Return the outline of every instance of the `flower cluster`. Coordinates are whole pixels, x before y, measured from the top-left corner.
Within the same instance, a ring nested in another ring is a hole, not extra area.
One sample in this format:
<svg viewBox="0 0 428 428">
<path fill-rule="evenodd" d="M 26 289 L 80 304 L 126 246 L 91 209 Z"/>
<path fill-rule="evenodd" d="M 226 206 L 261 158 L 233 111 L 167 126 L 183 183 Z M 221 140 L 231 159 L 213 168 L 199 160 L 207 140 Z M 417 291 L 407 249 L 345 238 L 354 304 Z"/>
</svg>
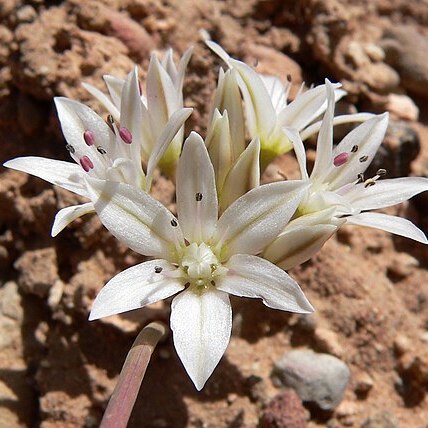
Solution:
<svg viewBox="0 0 428 428">
<path fill-rule="evenodd" d="M 184 142 L 184 124 L 193 110 L 184 107 L 182 93 L 185 71 L 192 53 L 189 49 L 175 66 L 172 50 L 160 61 L 155 55 L 151 56 L 144 95 L 135 67 L 124 80 L 104 75 L 108 95 L 87 83 L 84 87 L 109 111 L 106 121 L 84 104 L 65 98 L 54 99 L 72 163 L 36 157 L 17 158 L 6 162 L 4 166 L 32 174 L 86 198 L 88 202 L 60 210 L 55 217 L 52 232 L 53 237 L 75 219 L 89 212 L 96 212 L 104 226 L 120 241 L 149 259 L 120 273 L 108 282 L 95 299 L 90 316 L 91 320 L 140 308 L 179 293 L 172 301 L 171 317 L 174 345 L 183 364 L 197 389 L 202 388 L 223 355 L 230 339 L 232 318 L 229 294 L 260 299 L 271 308 L 299 313 L 311 313 L 313 308 L 296 282 L 284 271 L 311 258 L 340 227 L 347 224 L 375 227 L 428 244 L 425 234 L 406 219 L 368 211 L 394 205 L 428 189 L 428 178 L 381 179 L 387 172 L 380 168 L 374 177 L 365 179 L 364 174 L 383 139 L 389 116 L 361 113 L 334 117 L 335 103 L 346 94 L 338 85 L 329 82 L 299 93 L 292 102 L 288 100 L 290 85 L 284 85 L 277 77 L 260 75 L 253 68 L 231 57 L 217 44 L 207 40 L 207 45 L 226 63 L 226 70 L 220 70 L 205 139 L 193 131 Z M 273 158 L 293 149 L 300 167 L 302 178 L 260 185 L 260 174 Z M 157 167 L 176 182 L 177 213 L 171 212 L 150 194 L 154 171 Z M 318 132 L 316 161 L 311 174 L 307 172 L 303 140 Z M 333 128 L 338 123 L 362 122 L 334 147 Z"/>
</svg>

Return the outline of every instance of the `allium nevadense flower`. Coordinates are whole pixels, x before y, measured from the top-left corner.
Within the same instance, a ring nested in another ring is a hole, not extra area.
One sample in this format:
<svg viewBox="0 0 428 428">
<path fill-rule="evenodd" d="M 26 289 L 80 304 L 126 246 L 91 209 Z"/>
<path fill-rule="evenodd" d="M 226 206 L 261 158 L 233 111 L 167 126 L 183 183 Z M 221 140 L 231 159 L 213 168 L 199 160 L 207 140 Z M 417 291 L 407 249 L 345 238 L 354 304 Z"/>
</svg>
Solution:
<svg viewBox="0 0 428 428">
<path fill-rule="evenodd" d="M 327 95 L 325 85 L 320 85 L 305 91 L 301 91 L 292 102 L 288 103 L 288 97 L 291 85 L 284 86 L 278 77 L 261 75 L 248 65 L 241 61 L 231 58 L 220 45 L 206 39 L 205 43 L 223 60 L 230 70 L 236 70 L 240 89 L 242 93 L 245 108 L 247 129 L 251 139 L 256 137 L 260 138 L 261 162 L 263 170 L 276 156 L 292 150 L 293 146 L 283 127 L 299 132 L 303 140 L 314 134 L 319 130 L 320 122 L 314 122 L 327 108 Z M 333 124 L 337 124 L 363 121 L 373 115 L 366 113 L 359 113 L 334 117 Z M 340 88 L 340 84 L 334 84 L 335 102 L 347 93 Z"/>
<path fill-rule="evenodd" d="M 175 136 L 191 113 L 193 109 L 181 109 L 172 114 L 166 125 L 162 127 L 156 142 L 148 156 L 146 172 L 142 169 L 141 154 L 144 140 L 143 133 L 146 125 L 143 121 L 137 74 L 135 69 L 126 80 L 121 91 L 121 123 L 112 122 L 108 124 L 90 108 L 81 103 L 62 97 L 54 98 L 63 133 L 67 142 L 66 148 L 77 165 L 73 163 L 33 156 L 16 158 L 6 162 L 4 166 L 31 174 L 91 200 L 83 204 L 67 207 L 59 211 L 55 218 L 51 233 L 54 237 L 65 227 L 80 216 L 94 211 L 93 202 L 87 188 L 87 177 L 95 177 L 99 179 L 126 183 L 148 191 L 151 185 L 154 170 Z"/>
<path fill-rule="evenodd" d="M 178 164 L 176 184 L 177 218 L 159 202 L 145 192 L 124 183 L 88 179 L 91 196 L 100 219 L 110 232 L 136 252 L 156 259 L 126 269 L 108 282 L 95 299 L 90 316 L 91 320 L 140 308 L 180 292 L 172 301 L 171 324 L 175 348 L 186 370 L 198 390 L 202 388 L 224 353 L 230 338 L 232 318 L 229 294 L 245 297 L 262 298 L 264 303 L 271 308 L 301 313 L 313 312 L 312 307 L 297 284 L 283 270 L 256 255 L 277 235 L 293 214 L 305 190 L 305 185 L 300 181 L 279 182 L 261 186 L 247 193 L 230 205 L 219 219 L 214 170 L 202 138 L 193 132 L 186 141 Z"/>
<path fill-rule="evenodd" d="M 296 156 L 299 162 L 302 177 L 309 185 L 292 220 L 279 235 L 266 249 L 263 256 L 286 269 L 308 260 L 341 225 L 358 225 L 376 228 L 412 239 L 428 245 L 426 235 L 409 220 L 395 216 L 369 211 L 388 207 L 402 202 L 428 189 L 428 179 L 421 177 L 406 177 L 390 179 L 381 179 L 388 172 L 380 168 L 374 177 L 366 178 L 364 174 L 374 157 L 384 137 L 388 123 L 388 114 L 377 115 L 355 128 L 334 148 L 333 143 L 334 86 L 326 81 L 328 93 L 328 105 L 318 137 L 315 164 L 310 176 L 307 174 L 305 151 L 299 135 L 291 130 L 286 131 L 294 145 Z"/>
<path fill-rule="evenodd" d="M 173 60 L 173 51 L 169 48 L 161 62 L 155 54 L 151 55 L 146 82 L 146 95 L 143 95 L 139 84 L 141 105 L 131 105 L 123 99 L 122 94 L 126 81 L 110 75 L 103 76 L 108 90 L 108 96 L 92 85 L 86 83 L 82 85 L 103 105 L 116 121 L 120 122 L 141 140 L 141 154 L 143 163 L 147 164 L 161 134 L 174 113 L 183 108 L 183 85 L 186 69 L 192 54 L 192 48 L 189 48 L 183 55 L 177 67 Z M 182 148 L 184 133 L 183 126 L 173 138 L 169 146 L 159 162 L 159 166 L 162 171 L 170 176 L 174 175 L 176 164 Z M 135 116 L 139 121 L 132 120 Z M 137 74 L 136 67 L 133 73 Z"/>
</svg>

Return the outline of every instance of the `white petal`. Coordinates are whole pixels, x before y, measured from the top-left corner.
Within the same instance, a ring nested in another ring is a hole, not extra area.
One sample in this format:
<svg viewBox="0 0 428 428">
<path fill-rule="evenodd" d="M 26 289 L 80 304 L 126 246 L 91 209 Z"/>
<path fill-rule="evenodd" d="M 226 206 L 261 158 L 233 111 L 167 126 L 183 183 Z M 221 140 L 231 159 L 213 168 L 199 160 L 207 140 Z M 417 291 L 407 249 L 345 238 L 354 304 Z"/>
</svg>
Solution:
<svg viewBox="0 0 428 428">
<path fill-rule="evenodd" d="M 90 315 L 88 320 L 93 320 L 112 315 L 138 309 L 169 297 L 184 289 L 182 280 L 168 276 L 168 272 L 174 272 L 177 268 L 171 264 L 164 260 L 152 260 L 131 267 L 119 273 L 106 284 L 101 290 L 94 301 Z M 154 268 L 162 268 L 162 273 L 156 273 Z"/>
<path fill-rule="evenodd" d="M 312 313 L 314 310 L 297 283 L 284 271 L 268 261 L 256 256 L 238 254 L 231 257 L 226 266 L 230 271 L 215 284 L 218 289 L 237 296 L 255 298 L 261 298 L 264 304 L 270 308 L 299 313 Z"/>
<path fill-rule="evenodd" d="M 185 237 L 191 242 L 207 242 L 211 237 L 214 231 L 218 216 L 218 204 L 215 183 L 214 171 L 205 145 L 201 137 L 197 133 L 192 132 L 185 142 L 182 154 L 178 162 L 176 190 L 177 208 L 178 217 Z M 197 200 L 201 196 L 202 200 Z"/>
<path fill-rule="evenodd" d="M 181 231 L 178 225 L 174 227 L 171 223 L 173 216 L 161 203 L 154 199 L 145 192 L 127 184 L 92 179 L 88 179 L 88 187 L 94 206 L 101 221 L 108 230 L 118 239 L 126 244 L 129 248 L 143 255 L 163 258 L 172 260 L 176 245 L 184 245 Z"/>
<path fill-rule="evenodd" d="M 231 137 L 229 122 L 228 111 L 224 111 L 222 115 L 217 109 L 215 111 L 209 127 L 205 141 L 215 173 L 216 183 L 217 189 L 222 189 L 224 181 L 234 162 L 233 155 L 233 148 L 234 142 Z"/>
<path fill-rule="evenodd" d="M 287 137 L 292 143 L 295 155 L 298 162 L 302 180 L 308 180 L 309 178 L 307 171 L 306 162 L 306 155 L 304 146 L 301 138 L 298 131 L 294 129 L 284 127 L 283 130 Z"/>
<path fill-rule="evenodd" d="M 371 113 L 367 113 L 363 112 L 363 113 L 348 114 L 336 116 L 333 119 L 333 126 L 344 124 L 357 123 L 364 122 L 369 119 L 373 118 L 375 115 Z M 307 127 L 300 132 L 301 139 L 304 141 L 310 137 L 318 132 L 321 126 L 322 121 L 318 121 Z"/>
<path fill-rule="evenodd" d="M 236 253 L 251 254 L 257 254 L 278 235 L 294 213 L 308 186 L 301 181 L 288 181 L 266 184 L 252 190 L 237 200 L 226 210 L 218 221 L 215 241 L 225 250 L 223 255 L 225 260 L 231 255 Z"/>
<path fill-rule="evenodd" d="M 311 176 L 311 180 L 322 180 L 328 170 L 329 170 L 332 163 L 333 139 L 333 122 L 335 101 L 334 98 L 334 89 L 330 82 L 326 78 L 327 101 L 328 99 L 327 109 L 324 115 L 317 141 L 316 157 L 314 167 Z"/>
<path fill-rule="evenodd" d="M 324 112 L 327 106 L 327 98 L 326 85 L 320 85 L 300 94 L 289 104 L 282 110 L 278 116 L 278 122 L 280 126 L 286 126 L 296 129 L 300 131 Z M 338 84 L 332 84 L 335 93 L 334 96 L 335 102 L 346 93 L 338 88 L 342 85 Z"/>
<path fill-rule="evenodd" d="M 101 103 L 104 107 L 113 117 L 116 121 L 120 121 L 120 113 L 118 108 L 114 104 L 108 96 L 104 94 L 104 93 L 94 86 L 84 82 L 83 81 L 82 85 L 89 93 Z"/>
<path fill-rule="evenodd" d="M 121 104 L 122 92 L 125 81 L 124 79 L 121 79 L 111 75 L 104 75 L 103 78 L 105 82 L 112 100 L 115 106 L 119 109 Z"/>
<path fill-rule="evenodd" d="M 338 226 L 331 224 L 311 224 L 309 225 L 302 225 L 295 227 L 287 228 L 267 247 L 263 253 L 263 257 L 275 264 L 283 269 L 287 270 L 299 265 L 313 257 L 321 248 L 325 243 L 337 230 Z M 342 224 L 346 221 L 342 219 Z"/>
<path fill-rule="evenodd" d="M 73 163 L 56 160 L 40 157 L 29 156 L 12 159 L 4 163 L 4 166 L 13 169 L 30 174 L 82 196 L 89 197 L 83 179 L 83 170 L 77 165 Z"/>
<path fill-rule="evenodd" d="M 428 179 L 423 177 L 404 177 L 392 179 L 377 180 L 375 184 L 366 188 L 364 186 L 364 182 L 353 186 L 352 190 L 344 195 L 349 202 L 357 209 L 366 210 L 382 208 L 398 204 L 409 199 L 415 195 L 428 190 Z"/>
<path fill-rule="evenodd" d="M 61 97 L 57 97 L 54 99 L 63 133 L 68 144 L 74 147 L 75 152 L 70 154 L 77 163 L 82 156 L 88 156 L 94 165 L 93 173 L 102 179 L 106 169 L 104 157 L 93 147 L 86 144 L 83 136 L 84 132 L 88 130 L 93 133 L 95 140 L 95 146 L 101 145 L 110 155 L 115 152 L 115 136 L 105 121 L 92 110 L 85 105 L 76 101 Z"/>
<path fill-rule="evenodd" d="M 230 61 L 231 59 L 230 57 L 222 47 L 218 44 L 210 40 L 205 40 L 206 45 L 216 54 L 227 64 L 229 68 L 232 68 L 232 65 Z"/>
<path fill-rule="evenodd" d="M 367 213 L 369 212 L 351 216 L 346 218 L 347 224 L 365 226 L 380 229 L 398 235 L 406 237 L 428 245 L 428 241 L 424 233 L 411 222 L 407 219 L 380 213 Z"/>
<path fill-rule="evenodd" d="M 376 116 L 368 120 L 351 131 L 334 149 L 330 166 L 330 172 L 325 180 L 330 183 L 329 187 L 331 190 L 338 189 L 348 183 L 356 181 L 358 174 L 363 173 L 371 163 L 384 137 L 388 123 L 388 113 Z M 344 152 L 349 153 L 349 158 L 346 163 L 338 167 L 334 167 L 333 160 L 335 157 Z M 363 156 L 367 156 L 367 160 L 363 162 L 359 161 Z M 359 149 L 355 152 L 350 152 L 355 145 Z"/>
<path fill-rule="evenodd" d="M 53 226 L 52 225 L 51 236 L 54 237 L 59 234 L 62 230 L 72 222 L 78 218 L 84 215 L 95 211 L 94 204 L 91 202 L 80 205 L 73 206 L 67 207 L 62 209 L 56 214 Z"/>
<path fill-rule="evenodd" d="M 141 163 L 141 151 L 146 139 L 143 130 L 146 125 L 142 125 L 144 104 L 142 104 L 139 91 L 138 72 L 138 68 L 134 66 L 134 70 L 129 73 L 123 87 L 121 95 L 120 126 L 128 129 L 132 135 L 132 144 L 125 144 L 128 153 L 128 157 L 140 165 Z"/>
<path fill-rule="evenodd" d="M 180 130 L 184 123 L 192 113 L 193 109 L 191 108 L 183 108 L 173 113 L 170 119 L 160 135 L 151 155 L 150 155 L 147 167 L 147 191 L 150 189 L 154 170 L 157 166 L 160 160 L 166 151 L 179 130 Z"/>
<path fill-rule="evenodd" d="M 282 82 L 279 78 L 275 76 L 265 75 L 259 75 L 261 78 L 271 98 L 271 100 L 275 110 L 278 115 L 287 105 L 287 99 L 288 95 L 291 85 L 284 86 Z"/>
<path fill-rule="evenodd" d="M 236 200 L 250 190 L 259 186 L 260 178 L 260 142 L 257 136 L 250 143 L 230 170 L 225 181 L 220 193 L 220 203 L 221 211 L 223 211 Z"/>
<path fill-rule="evenodd" d="M 230 339 L 232 320 L 232 313 L 228 295 L 212 288 L 198 293 L 197 291 L 187 290 L 175 297 L 172 303 L 170 323 L 173 334 L 174 346 L 188 374 L 198 390 L 201 390 L 224 354 Z"/>
</svg>

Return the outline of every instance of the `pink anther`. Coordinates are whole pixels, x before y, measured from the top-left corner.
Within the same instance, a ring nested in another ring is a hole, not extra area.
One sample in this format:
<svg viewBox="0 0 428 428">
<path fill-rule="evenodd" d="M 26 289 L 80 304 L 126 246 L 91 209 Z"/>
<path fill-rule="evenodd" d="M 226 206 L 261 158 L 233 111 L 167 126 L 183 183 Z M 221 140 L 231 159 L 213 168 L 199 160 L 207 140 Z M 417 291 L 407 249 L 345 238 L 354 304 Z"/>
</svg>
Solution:
<svg viewBox="0 0 428 428">
<path fill-rule="evenodd" d="M 85 155 L 86 156 L 81 157 L 79 161 L 83 169 L 87 172 L 88 172 L 95 167 L 89 157 Z"/>
<path fill-rule="evenodd" d="M 119 130 L 119 134 L 121 139 L 127 144 L 131 144 L 132 142 L 132 135 L 128 128 L 122 127 Z"/>
<path fill-rule="evenodd" d="M 343 152 L 339 154 L 334 158 L 333 163 L 335 167 L 338 167 L 344 164 L 348 161 L 349 157 L 349 155 L 347 152 Z"/>
<path fill-rule="evenodd" d="M 85 143 L 89 146 L 91 146 L 95 144 L 95 137 L 92 131 L 88 130 L 85 130 L 83 134 L 83 136 Z"/>
</svg>

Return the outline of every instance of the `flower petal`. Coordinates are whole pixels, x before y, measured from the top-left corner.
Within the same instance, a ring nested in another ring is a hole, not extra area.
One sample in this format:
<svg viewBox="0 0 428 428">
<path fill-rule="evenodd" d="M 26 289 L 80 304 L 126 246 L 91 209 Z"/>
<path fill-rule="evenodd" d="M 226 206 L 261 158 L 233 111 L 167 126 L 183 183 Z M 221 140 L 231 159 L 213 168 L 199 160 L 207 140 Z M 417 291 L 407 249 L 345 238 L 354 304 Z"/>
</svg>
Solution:
<svg viewBox="0 0 428 428">
<path fill-rule="evenodd" d="M 326 85 L 320 85 L 300 94 L 278 114 L 278 122 L 279 126 L 291 127 L 300 131 L 314 120 L 326 110 L 328 97 L 326 90 Z M 342 85 L 338 84 L 330 84 L 334 90 L 334 102 L 338 101 L 345 93 L 343 90 L 337 89 Z"/>
<path fill-rule="evenodd" d="M 355 208 L 363 210 L 368 210 L 382 208 L 398 204 L 409 199 L 415 195 L 428 190 L 428 178 L 420 177 L 402 177 L 393 179 L 377 180 L 375 184 L 366 188 L 364 183 L 355 184 L 352 189 L 344 195 Z"/>
<path fill-rule="evenodd" d="M 251 254 L 257 254 L 279 234 L 294 213 L 303 196 L 307 189 L 307 184 L 301 181 L 286 181 L 263 185 L 250 191 L 236 201 L 226 210 L 218 221 L 215 239 L 217 245 L 223 247 L 222 259 L 227 259 L 230 255 L 238 253 Z"/>
<path fill-rule="evenodd" d="M 336 147 L 333 152 L 330 164 L 325 166 L 330 170 L 325 179 L 329 184 L 330 190 L 336 190 L 348 183 L 356 181 L 359 174 L 364 172 L 370 164 L 374 157 L 384 137 L 388 123 L 388 113 L 373 117 L 352 130 Z M 349 158 L 346 163 L 336 168 L 333 164 L 333 158 L 342 153 L 349 153 Z M 358 147 L 356 152 L 351 152 L 354 146 Z"/>
<path fill-rule="evenodd" d="M 326 79 L 327 102 L 327 109 L 324 115 L 317 140 L 317 146 L 315 163 L 311 175 L 312 181 L 321 181 L 330 167 L 332 163 L 333 139 L 333 122 L 335 102 L 334 95 L 334 86 Z"/>
<path fill-rule="evenodd" d="M 126 244 L 129 248 L 143 255 L 163 258 L 169 260 L 175 260 L 175 246 L 184 245 L 182 233 L 175 221 L 171 222 L 175 217 L 159 202 L 143 191 L 127 184 L 99 180 L 88 178 L 88 189 L 98 215 L 105 227 L 118 239 Z"/>
<path fill-rule="evenodd" d="M 103 78 L 108 89 L 111 98 L 115 106 L 119 109 L 121 104 L 122 93 L 123 87 L 125 83 L 125 80 L 111 75 L 104 75 Z"/>
<path fill-rule="evenodd" d="M 275 264 L 283 269 L 287 270 L 308 260 L 321 249 L 324 244 L 346 221 L 345 219 L 338 219 L 334 217 L 335 207 L 302 216 L 290 222 L 272 243 L 267 247 L 263 253 L 263 257 Z"/>
<path fill-rule="evenodd" d="M 270 308 L 299 313 L 312 313 L 314 310 L 297 283 L 284 271 L 268 261 L 256 256 L 237 254 L 232 256 L 225 266 L 229 269 L 228 273 L 219 280 L 216 284 L 217 289 L 240 297 L 261 298 L 264 304 Z"/>
<path fill-rule="evenodd" d="M 40 178 L 50 183 L 58 186 L 77 194 L 85 197 L 89 197 L 84 182 L 82 169 L 74 163 L 56 160 L 40 157 L 29 156 L 12 159 L 4 163 L 4 166 L 16 170 L 30 174 Z"/>
<path fill-rule="evenodd" d="M 252 189 L 259 186 L 260 178 L 260 141 L 256 136 L 242 153 L 228 173 L 220 192 L 220 207 L 222 212 L 237 199 Z"/>
<path fill-rule="evenodd" d="M 279 114 L 287 105 L 287 100 L 288 96 L 291 86 L 289 82 L 285 87 L 280 78 L 275 76 L 265 75 L 259 75 L 261 78 L 268 92 L 275 110 Z"/>
<path fill-rule="evenodd" d="M 84 204 L 67 207 L 62 209 L 56 214 L 53 226 L 52 225 L 51 236 L 54 237 L 59 234 L 62 230 L 72 222 L 78 218 L 84 215 L 95 211 L 94 204 L 90 202 Z"/>
<path fill-rule="evenodd" d="M 164 260 L 152 260 L 131 267 L 121 272 L 111 279 L 101 290 L 93 303 L 89 319 L 92 320 L 141 308 L 149 304 L 162 300 L 171 296 L 184 289 L 183 280 L 168 276 L 168 272 L 174 272 L 178 268 Z M 155 272 L 156 268 L 162 269 L 160 274 Z"/>
<path fill-rule="evenodd" d="M 89 157 L 93 166 L 93 171 L 97 177 L 102 178 L 106 168 L 105 160 L 99 152 L 85 143 L 84 134 L 85 131 L 91 131 L 95 140 L 94 145 L 100 145 L 106 150 L 108 154 L 115 153 L 115 136 L 104 120 L 91 109 L 82 103 L 62 97 L 57 97 L 54 99 L 65 140 L 74 148 L 73 153 L 69 153 L 78 164 L 83 155 Z"/>
<path fill-rule="evenodd" d="M 309 178 L 306 165 L 306 155 L 304 146 L 301 138 L 298 131 L 292 128 L 288 128 L 284 127 L 283 131 L 291 142 L 293 146 L 294 151 L 300 170 L 302 180 L 308 180 Z"/>
<path fill-rule="evenodd" d="M 370 227 L 379 229 L 398 235 L 406 237 L 428 245 L 428 241 L 423 231 L 422 231 L 407 219 L 380 213 L 371 213 L 367 212 L 352 216 L 346 217 L 346 223 L 352 225 L 356 225 Z"/>
<path fill-rule="evenodd" d="M 82 85 L 97 101 L 101 103 L 104 107 L 113 117 L 116 121 L 120 121 L 120 114 L 119 110 L 107 95 L 94 86 L 84 82 L 83 81 Z"/>
<path fill-rule="evenodd" d="M 159 162 L 171 143 L 171 142 L 182 127 L 184 123 L 192 113 L 193 109 L 191 108 L 184 108 L 174 112 L 159 137 L 149 159 L 147 167 L 147 179 L 146 190 L 149 191 L 153 177 L 153 173 Z"/>
<path fill-rule="evenodd" d="M 228 295 L 213 288 L 199 292 L 189 289 L 175 297 L 172 303 L 170 323 L 173 334 L 174 346 L 188 374 L 198 390 L 201 390 L 224 354 L 230 339 L 232 320 L 232 313 Z"/>
<path fill-rule="evenodd" d="M 218 205 L 215 182 L 214 170 L 205 145 L 201 137 L 197 133 L 192 132 L 185 142 L 182 154 L 178 162 L 176 191 L 177 207 L 178 217 L 185 237 L 191 242 L 195 242 L 199 243 L 203 241 L 207 242 L 211 237 L 215 229 L 218 216 Z"/>
</svg>

